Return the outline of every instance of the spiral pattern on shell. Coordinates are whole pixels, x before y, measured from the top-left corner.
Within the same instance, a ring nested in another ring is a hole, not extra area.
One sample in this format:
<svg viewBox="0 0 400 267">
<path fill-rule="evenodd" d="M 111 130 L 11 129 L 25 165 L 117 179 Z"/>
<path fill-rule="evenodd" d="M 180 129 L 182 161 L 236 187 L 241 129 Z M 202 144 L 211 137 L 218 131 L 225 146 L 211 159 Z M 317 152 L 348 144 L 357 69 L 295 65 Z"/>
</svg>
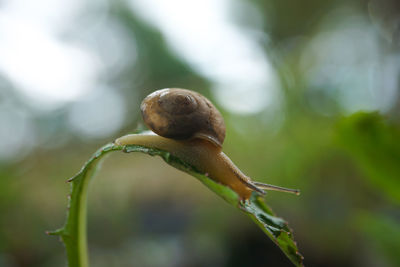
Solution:
<svg viewBox="0 0 400 267">
<path fill-rule="evenodd" d="M 225 126 L 223 118 L 219 111 L 215 107 L 207 98 L 196 92 L 184 89 L 172 88 L 168 88 L 155 91 L 146 97 L 141 104 L 141 110 L 144 122 L 152 131 L 163 137 L 180 140 L 198 138 L 207 140 L 220 147 L 221 147 L 225 137 Z"/>
</svg>

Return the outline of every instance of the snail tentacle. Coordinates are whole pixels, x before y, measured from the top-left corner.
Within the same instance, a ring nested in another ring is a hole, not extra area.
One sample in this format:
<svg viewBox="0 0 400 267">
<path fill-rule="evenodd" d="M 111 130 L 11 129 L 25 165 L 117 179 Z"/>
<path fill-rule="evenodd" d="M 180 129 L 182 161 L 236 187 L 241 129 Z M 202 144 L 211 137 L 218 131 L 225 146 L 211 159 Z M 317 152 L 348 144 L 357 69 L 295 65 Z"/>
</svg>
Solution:
<svg viewBox="0 0 400 267">
<path fill-rule="evenodd" d="M 269 184 L 267 184 L 259 182 L 253 182 L 253 184 L 257 187 L 261 189 L 273 191 L 277 191 L 291 193 L 298 195 L 300 195 L 300 190 L 298 189 L 292 189 L 278 186 Z"/>
</svg>

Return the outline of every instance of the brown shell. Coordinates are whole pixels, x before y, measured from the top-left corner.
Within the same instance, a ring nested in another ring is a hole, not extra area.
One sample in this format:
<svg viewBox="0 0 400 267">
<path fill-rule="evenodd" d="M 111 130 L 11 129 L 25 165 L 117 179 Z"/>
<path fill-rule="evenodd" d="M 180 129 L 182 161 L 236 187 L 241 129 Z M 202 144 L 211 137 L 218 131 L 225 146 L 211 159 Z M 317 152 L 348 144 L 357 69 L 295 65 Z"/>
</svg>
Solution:
<svg viewBox="0 0 400 267">
<path fill-rule="evenodd" d="M 141 105 L 141 110 L 144 122 L 152 131 L 163 137 L 180 140 L 196 138 L 200 138 L 210 141 L 221 148 L 225 137 L 225 126 L 223 118 L 220 113 L 210 101 L 199 93 L 184 89 L 172 88 L 168 88 L 155 91 L 144 99 Z"/>
</svg>

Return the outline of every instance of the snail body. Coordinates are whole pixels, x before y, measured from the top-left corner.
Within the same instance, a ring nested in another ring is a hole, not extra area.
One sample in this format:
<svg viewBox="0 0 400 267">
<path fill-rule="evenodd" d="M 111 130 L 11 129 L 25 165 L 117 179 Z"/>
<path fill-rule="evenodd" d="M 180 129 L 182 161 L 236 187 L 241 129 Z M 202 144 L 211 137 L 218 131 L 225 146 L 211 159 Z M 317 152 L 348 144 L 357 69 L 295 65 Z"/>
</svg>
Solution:
<svg viewBox="0 0 400 267">
<path fill-rule="evenodd" d="M 133 144 L 168 151 L 171 155 L 176 156 L 213 180 L 229 187 L 237 193 L 241 199 L 248 199 L 254 191 L 265 195 L 264 189 L 288 192 L 298 194 L 300 191 L 252 181 L 222 152 L 222 146 L 225 136 L 225 125 L 222 115 L 208 99 L 198 93 L 189 90 L 172 88 L 174 89 L 163 89 L 156 91 L 145 98 L 140 106 L 144 122 L 156 134 L 132 134 L 116 139 L 115 144 L 123 146 Z"/>
<path fill-rule="evenodd" d="M 114 142 L 118 145 L 126 145 L 133 144 L 140 145 L 151 148 L 155 148 L 167 151 L 172 155 L 180 159 L 194 167 L 198 171 L 205 174 L 212 179 L 222 184 L 227 185 L 239 195 L 243 199 L 248 199 L 254 190 L 264 193 L 252 184 L 250 178 L 243 174 L 237 166 L 224 154 L 220 148 L 209 142 L 203 139 L 179 140 L 175 140 L 152 134 L 134 134 L 121 137 Z"/>
</svg>

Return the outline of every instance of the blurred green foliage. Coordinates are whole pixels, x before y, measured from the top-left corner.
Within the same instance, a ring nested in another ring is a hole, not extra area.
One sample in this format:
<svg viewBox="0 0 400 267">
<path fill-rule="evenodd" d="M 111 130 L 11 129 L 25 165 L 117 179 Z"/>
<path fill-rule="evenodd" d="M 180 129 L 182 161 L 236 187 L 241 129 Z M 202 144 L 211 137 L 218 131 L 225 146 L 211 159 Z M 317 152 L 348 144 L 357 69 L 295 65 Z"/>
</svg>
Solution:
<svg viewBox="0 0 400 267">
<path fill-rule="evenodd" d="M 355 162 L 372 185 L 378 190 L 382 190 L 383 195 L 389 198 L 398 205 L 400 204 L 400 196 L 399 192 L 400 188 L 400 129 L 398 125 L 390 123 L 377 113 L 358 113 L 342 120 L 339 125 L 338 136 L 340 142 L 349 153 Z"/>
<path fill-rule="evenodd" d="M 398 256 L 398 251 L 400 251 L 400 242 L 397 240 L 400 240 L 400 229 L 398 223 L 395 219 L 388 217 L 382 214 L 372 213 L 373 212 L 360 211 L 355 220 L 355 227 L 359 230 L 361 234 L 366 236 L 366 242 L 368 242 L 372 250 L 376 250 L 381 253 L 387 256 L 387 260 L 394 266 L 398 266 L 400 264 L 400 260 Z"/>
</svg>

